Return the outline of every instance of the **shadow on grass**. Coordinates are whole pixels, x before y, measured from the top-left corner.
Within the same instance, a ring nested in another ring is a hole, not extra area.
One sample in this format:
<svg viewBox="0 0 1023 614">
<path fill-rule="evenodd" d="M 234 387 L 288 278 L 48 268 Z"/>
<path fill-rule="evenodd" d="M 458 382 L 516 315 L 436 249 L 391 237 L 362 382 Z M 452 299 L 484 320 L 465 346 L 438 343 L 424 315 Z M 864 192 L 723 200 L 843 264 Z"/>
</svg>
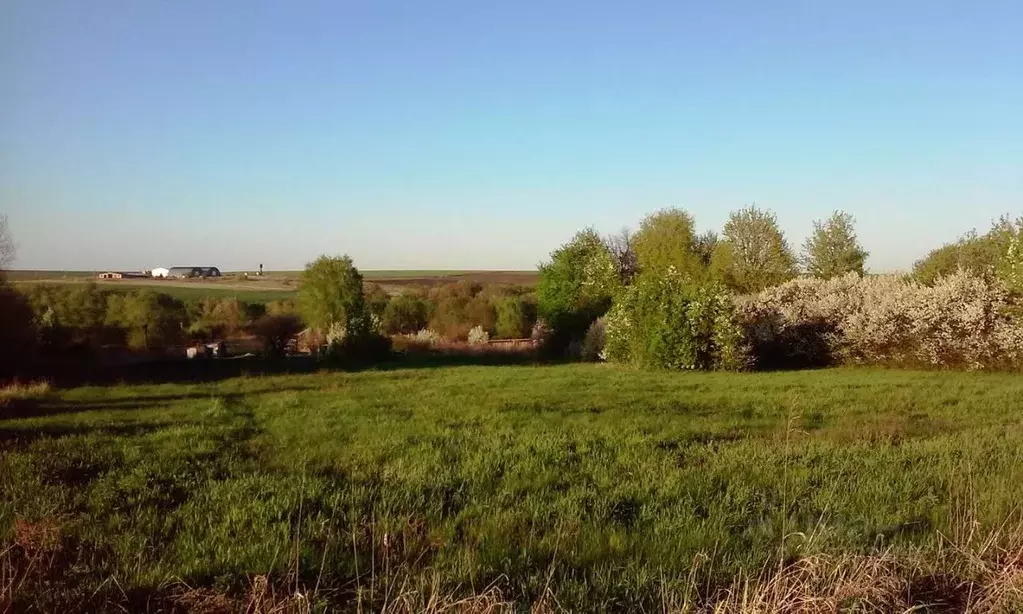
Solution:
<svg viewBox="0 0 1023 614">
<path fill-rule="evenodd" d="M 160 422 L 141 424 L 71 425 L 46 425 L 21 428 L 0 428 L 0 445 L 5 446 L 27 445 L 41 438 L 56 438 L 97 434 L 114 437 L 128 437 L 145 435 L 164 428 L 181 426 L 192 423 L 179 422 Z"/>
<path fill-rule="evenodd" d="M 188 360 L 178 359 L 119 365 L 107 365 L 84 363 L 44 367 L 22 377 L 46 379 L 61 389 L 87 385 L 108 386 L 125 384 L 196 383 L 209 383 L 244 376 L 302 374 L 337 371 L 354 372 L 369 370 L 429 369 L 460 366 L 526 366 L 561 363 L 566 360 L 548 359 L 531 353 L 495 352 L 493 353 L 461 354 L 426 353 L 406 354 L 396 353 L 378 362 L 338 362 L 303 356 L 275 359 L 248 357 L 214 360 Z"/>
<path fill-rule="evenodd" d="M 193 400 L 219 400 L 230 403 L 240 400 L 244 397 L 272 392 L 282 392 L 296 390 L 305 390 L 309 387 L 280 387 L 273 390 L 265 390 L 242 393 L 192 393 L 131 397 L 83 401 L 54 398 L 39 400 L 26 400 L 8 405 L 0 414 L 0 423 L 10 420 L 71 414 L 83 412 L 116 410 L 137 410 L 159 408 L 178 402 Z"/>
</svg>

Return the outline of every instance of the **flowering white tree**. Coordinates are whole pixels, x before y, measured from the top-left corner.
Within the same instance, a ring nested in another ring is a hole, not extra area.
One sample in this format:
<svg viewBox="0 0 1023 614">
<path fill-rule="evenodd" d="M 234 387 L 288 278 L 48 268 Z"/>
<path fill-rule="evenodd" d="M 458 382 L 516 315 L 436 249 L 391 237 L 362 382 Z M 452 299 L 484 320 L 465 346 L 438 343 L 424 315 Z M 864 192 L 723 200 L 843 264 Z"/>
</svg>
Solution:
<svg viewBox="0 0 1023 614">
<path fill-rule="evenodd" d="M 5 270 L 14 262 L 16 254 L 15 246 L 12 238 L 9 232 L 7 215 L 4 214 L 0 216 L 0 271 Z"/>
<path fill-rule="evenodd" d="M 740 312 L 749 337 L 761 348 L 773 345 L 788 353 L 813 351 L 820 354 L 801 357 L 817 363 L 838 362 L 899 364 L 975 369 L 1019 366 L 1023 358 L 1023 322 L 1010 314 L 1011 301 L 1002 285 L 966 271 L 938 278 L 932 287 L 901 276 L 879 276 L 860 278 L 855 272 L 829 280 L 808 278 L 798 279 L 766 290 L 742 301 Z"/>
</svg>

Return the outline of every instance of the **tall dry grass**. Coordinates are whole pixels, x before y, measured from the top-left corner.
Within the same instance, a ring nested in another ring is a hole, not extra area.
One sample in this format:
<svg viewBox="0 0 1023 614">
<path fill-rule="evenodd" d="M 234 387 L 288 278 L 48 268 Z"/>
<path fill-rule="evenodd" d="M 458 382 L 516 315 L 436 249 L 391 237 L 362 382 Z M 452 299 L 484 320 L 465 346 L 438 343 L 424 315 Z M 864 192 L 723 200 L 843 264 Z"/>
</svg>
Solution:
<svg viewBox="0 0 1023 614">
<path fill-rule="evenodd" d="M 665 614 L 800 614 L 953 612 L 967 614 L 993 614 L 1023 612 L 1023 524 L 979 535 L 974 524 L 966 524 L 953 536 L 942 537 L 938 550 L 903 552 L 889 550 L 863 555 L 846 554 L 809 556 L 786 564 L 773 564 L 757 574 L 739 576 L 730 586 L 705 596 L 695 580 L 697 567 L 708 562 L 705 557 L 695 561 L 688 586 L 683 590 L 663 593 L 659 610 Z M 305 614 L 328 611 L 341 604 L 346 612 L 393 614 L 510 614 L 527 610 L 535 614 L 568 612 L 558 604 L 556 587 L 549 588 L 541 599 L 529 604 L 509 599 L 496 584 L 475 592 L 444 589 L 438 577 L 425 587 L 421 581 L 396 571 L 391 578 L 371 578 L 365 586 L 359 585 L 339 604 L 337 589 L 321 586 L 301 587 L 292 578 L 276 584 L 265 575 L 251 578 L 243 595 L 230 595 L 207 588 L 177 584 L 166 587 L 151 611 L 178 611 L 202 614 Z M 22 578 L 11 574 L 11 548 L 4 552 L 0 611 L 9 612 Z M 46 573 L 39 566 L 53 561 L 53 552 L 34 536 L 36 531 L 27 529 L 24 547 L 36 565 L 34 573 Z M 123 609 L 115 595 L 102 611 Z M 373 596 L 371 584 L 391 587 Z"/>
<path fill-rule="evenodd" d="M 45 381 L 27 382 L 14 381 L 0 388 L 0 408 L 10 403 L 17 401 L 38 400 L 46 397 L 50 393 L 51 389 L 49 382 Z"/>
</svg>

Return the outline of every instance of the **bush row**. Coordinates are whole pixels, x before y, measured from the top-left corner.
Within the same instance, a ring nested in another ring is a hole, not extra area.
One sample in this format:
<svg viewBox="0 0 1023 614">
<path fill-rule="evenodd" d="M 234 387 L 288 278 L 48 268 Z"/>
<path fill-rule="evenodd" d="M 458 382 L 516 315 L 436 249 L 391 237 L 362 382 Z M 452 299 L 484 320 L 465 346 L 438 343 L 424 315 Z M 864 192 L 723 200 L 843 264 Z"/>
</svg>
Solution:
<svg viewBox="0 0 1023 614">
<path fill-rule="evenodd" d="M 501 339 L 527 338 L 537 318 L 536 298 L 529 288 L 510 285 L 486 285 L 465 281 L 425 288 L 414 286 L 391 298 L 378 286 L 371 286 L 367 293 L 371 310 L 379 319 L 382 332 L 389 335 L 410 335 L 427 328 L 448 341 L 466 341 L 473 329 L 478 327 L 490 337 Z"/>
<path fill-rule="evenodd" d="M 103 289 L 95 284 L 46 285 L 33 283 L 17 289 L 5 284 L 2 297 L 9 329 L 35 341 L 44 355 L 89 351 L 108 346 L 155 350 L 190 342 L 207 341 L 251 334 L 264 339 L 267 349 L 280 354 L 289 339 L 306 325 L 295 300 L 288 299 L 264 303 L 252 303 L 230 298 L 208 298 L 181 300 L 150 290 L 126 292 Z M 536 320 L 535 299 L 526 288 L 460 282 L 431 288 L 412 288 L 392 298 L 377 285 L 368 284 L 364 295 L 375 327 L 385 334 L 403 334 L 429 328 L 450 340 L 465 340 L 478 326 L 477 340 L 484 334 L 497 338 L 527 338 Z"/>
<path fill-rule="evenodd" d="M 863 276 L 852 274 L 829 280 L 806 278 L 791 281 L 738 301 L 737 317 L 759 365 L 767 367 L 794 367 L 839 364 L 879 364 L 972 369 L 1016 368 L 1023 363 L 1023 323 L 1015 312 L 1016 305 L 1002 284 L 963 270 L 937 279 L 931 287 L 904 276 Z"/>
</svg>

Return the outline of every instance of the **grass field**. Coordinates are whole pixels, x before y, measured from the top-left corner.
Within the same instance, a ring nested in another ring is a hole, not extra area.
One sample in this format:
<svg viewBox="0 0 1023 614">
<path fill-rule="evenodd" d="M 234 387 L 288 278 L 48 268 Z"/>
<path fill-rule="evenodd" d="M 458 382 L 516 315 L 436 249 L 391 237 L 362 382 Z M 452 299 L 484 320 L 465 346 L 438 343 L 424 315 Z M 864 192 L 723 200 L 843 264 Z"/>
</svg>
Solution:
<svg viewBox="0 0 1023 614">
<path fill-rule="evenodd" d="M 533 366 L 397 367 L 379 370 L 233 378 L 211 383 L 91 387 L 50 391 L 37 405 L 14 402 L 0 413 L 0 526 L 5 532 L 6 576 L 21 583 L 10 594 L 18 608 L 98 610 L 113 602 L 142 610 L 166 596 L 250 594 L 263 575 L 289 595 L 297 589 L 319 606 L 380 607 L 400 594 L 480 595 L 492 586 L 506 600 L 528 605 L 549 594 L 570 611 L 649 611 L 727 586 L 736 578 L 814 554 L 938 553 L 945 538 L 971 527 L 981 532 L 1015 521 L 1023 475 L 1023 379 L 1018 376 L 846 369 L 762 374 L 649 373 L 604 365 L 572 364 Z"/>
</svg>

